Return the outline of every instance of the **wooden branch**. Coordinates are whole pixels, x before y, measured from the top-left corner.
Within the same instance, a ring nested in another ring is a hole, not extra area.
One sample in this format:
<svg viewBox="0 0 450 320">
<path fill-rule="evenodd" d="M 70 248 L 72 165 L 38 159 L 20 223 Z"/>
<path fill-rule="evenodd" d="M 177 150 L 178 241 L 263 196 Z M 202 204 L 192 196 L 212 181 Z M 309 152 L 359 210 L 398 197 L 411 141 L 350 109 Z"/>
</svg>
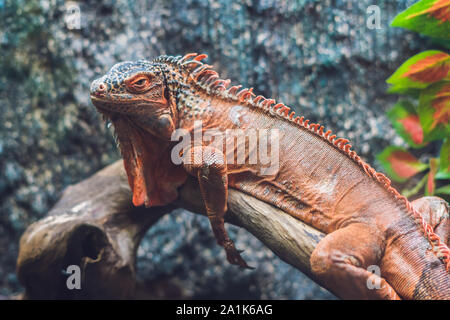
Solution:
<svg viewBox="0 0 450 320">
<path fill-rule="evenodd" d="M 193 178 L 180 188 L 180 198 L 169 206 L 152 208 L 134 207 L 131 203 L 131 193 L 121 161 L 117 161 L 89 178 L 65 190 L 61 199 L 49 213 L 47 217 L 29 226 L 21 239 L 17 267 L 19 279 L 26 289 L 25 298 L 134 298 L 139 288 L 136 287 L 135 272 L 136 251 L 144 234 L 161 217 L 178 206 L 197 213 L 205 214 L 198 185 Z M 254 235 L 283 260 L 297 268 L 315 280 L 310 270 L 309 258 L 316 245 L 323 238 L 324 234 L 296 219 L 279 209 L 236 190 L 229 190 L 228 210 L 226 221 L 244 228 Z M 69 265 L 78 265 L 81 269 L 83 290 L 68 290 L 66 284 L 68 277 L 64 272 Z M 157 298 L 148 294 L 145 298 Z"/>
</svg>

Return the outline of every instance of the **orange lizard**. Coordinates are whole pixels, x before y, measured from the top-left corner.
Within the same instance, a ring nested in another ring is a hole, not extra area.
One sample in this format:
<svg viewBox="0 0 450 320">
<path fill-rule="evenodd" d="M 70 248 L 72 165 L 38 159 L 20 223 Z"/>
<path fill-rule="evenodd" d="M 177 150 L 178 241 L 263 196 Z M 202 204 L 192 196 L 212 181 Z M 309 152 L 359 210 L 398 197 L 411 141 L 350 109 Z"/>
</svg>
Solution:
<svg viewBox="0 0 450 320">
<path fill-rule="evenodd" d="M 116 64 L 107 74 L 93 82 L 90 89 L 91 99 L 96 108 L 113 123 L 132 191 L 134 205 L 158 206 L 168 204 L 177 198 L 177 188 L 183 184 L 189 174 L 197 177 L 212 229 L 219 245 L 224 247 L 229 262 L 244 267 L 248 267 L 225 230 L 224 217 L 227 210 L 227 188 L 234 188 L 275 206 L 326 234 L 310 257 L 311 269 L 322 284 L 341 298 L 370 299 L 450 299 L 450 251 L 447 245 L 450 234 L 447 204 L 438 198 L 424 198 L 411 203 L 394 189 L 385 175 L 377 172 L 358 156 L 346 139 L 338 138 L 322 126 L 297 115 L 285 105 L 253 94 L 252 89 L 243 89 L 239 86 L 229 87 L 230 81 L 221 79 L 211 66 L 201 62 L 207 55 L 191 53 L 184 56 L 161 56 L 151 61 L 143 60 Z M 381 274 L 372 274 L 370 267 L 379 266 Z M 379 284 L 375 289 L 367 285 L 375 281 Z"/>
</svg>

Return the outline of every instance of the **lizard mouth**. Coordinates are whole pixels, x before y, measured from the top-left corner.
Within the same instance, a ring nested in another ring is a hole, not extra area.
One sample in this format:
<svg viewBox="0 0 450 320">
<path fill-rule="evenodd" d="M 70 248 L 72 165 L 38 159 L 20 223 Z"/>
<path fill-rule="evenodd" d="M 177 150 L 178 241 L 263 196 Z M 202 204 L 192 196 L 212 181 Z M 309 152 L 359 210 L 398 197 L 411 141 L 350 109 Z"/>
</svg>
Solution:
<svg viewBox="0 0 450 320">
<path fill-rule="evenodd" d="M 114 104 L 111 101 L 110 97 L 103 95 L 96 94 L 94 93 L 95 94 L 90 94 L 90 97 L 93 103 L 108 104 Z"/>
<path fill-rule="evenodd" d="M 104 96 L 106 95 L 101 95 L 91 94 L 90 97 L 93 104 L 96 108 L 107 111 L 118 111 L 121 109 L 127 108 L 129 106 L 133 104 L 135 104 L 135 102 L 127 100 L 128 99 L 121 99 L 118 97 L 114 97 L 114 101 L 111 100 L 110 97 Z"/>
<path fill-rule="evenodd" d="M 100 97 L 96 95 L 92 94 L 90 95 L 91 101 L 96 108 L 103 110 L 111 111 L 112 107 L 113 104 L 109 101 L 107 101 L 104 97 Z"/>
<path fill-rule="evenodd" d="M 105 104 L 110 105 L 121 105 L 136 104 L 139 103 L 135 100 L 127 98 L 122 97 L 119 95 L 110 95 L 112 96 L 106 95 L 99 95 L 94 93 L 89 95 L 93 103 Z"/>
<path fill-rule="evenodd" d="M 148 106 L 148 102 L 142 101 L 131 100 L 127 98 L 122 98 L 119 96 L 110 96 L 91 94 L 90 97 L 92 103 L 99 112 L 109 114 L 114 113 L 126 115 L 137 114 L 144 106 Z"/>
<path fill-rule="evenodd" d="M 93 93 L 94 94 L 90 94 L 90 97 L 93 103 L 95 102 L 99 102 L 104 103 L 106 102 L 106 97 L 103 95 L 101 95 Z"/>
</svg>

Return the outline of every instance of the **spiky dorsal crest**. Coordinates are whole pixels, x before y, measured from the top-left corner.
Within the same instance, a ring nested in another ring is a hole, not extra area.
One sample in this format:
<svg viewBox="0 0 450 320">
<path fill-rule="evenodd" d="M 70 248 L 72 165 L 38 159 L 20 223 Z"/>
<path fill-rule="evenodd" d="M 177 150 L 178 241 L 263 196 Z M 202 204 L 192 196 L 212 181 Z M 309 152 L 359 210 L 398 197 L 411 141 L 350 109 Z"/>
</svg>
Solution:
<svg viewBox="0 0 450 320">
<path fill-rule="evenodd" d="M 247 89 L 239 85 L 228 87 L 230 83 L 230 79 L 224 80 L 220 79 L 218 73 L 212 69 L 212 66 L 203 63 L 201 60 L 208 58 L 206 54 L 189 53 L 184 56 L 171 57 L 169 56 L 161 56 L 152 61 L 176 65 L 180 70 L 184 71 L 191 80 L 199 87 L 208 93 L 224 99 L 230 99 L 249 106 L 261 109 L 274 116 L 280 117 L 296 124 L 300 127 L 308 130 L 321 137 L 333 146 L 341 151 L 361 167 L 365 173 L 379 183 L 402 204 L 420 226 L 431 245 L 434 252 L 444 263 L 448 272 L 450 269 L 450 250 L 425 220 L 421 214 L 413 207 L 406 197 L 402 196 L 396 189 L 391 186 L 391 181 L 384 174 L 377 172 L 368 164 L 359 157 L 356 152 L 352 150 L 348 140 L 343 138 L 339 138 L 329 130 L 325 131 L 324 126 L 315 123 L 311 123 L 302 116 L 296 116 L 294 111 L 282 103 L 277 103 L 272 99 L 268 99 L 261 95 L 256 96 L 253 92 L 253 88 Z"/>
</svg>

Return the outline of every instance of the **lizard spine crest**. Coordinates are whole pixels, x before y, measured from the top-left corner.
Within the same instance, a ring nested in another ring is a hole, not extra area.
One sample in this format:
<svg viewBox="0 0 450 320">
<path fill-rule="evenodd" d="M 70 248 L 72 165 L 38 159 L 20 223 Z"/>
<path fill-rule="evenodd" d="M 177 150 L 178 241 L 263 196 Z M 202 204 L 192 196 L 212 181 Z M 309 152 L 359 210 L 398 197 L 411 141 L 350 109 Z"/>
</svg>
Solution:
<svg viewBox="0 0 450 320">
<path fill-rule="evenodd" d="M 391 181 L 383 174 L 378 172 L 359 157 L 355 151 L 351 150 L 352 145 L 349 143 L 349 139 L 339 138 L 329 130 L 325 131 L 325 127 L 317 123 L 312 123 L 303 116 L 296 116 L 296 113 L 282 103 L 278 103 L 273 99 L 268 99 L 261 95 L 256 96 L 253 92 L 253 88 L 244 88 L 240 85 L 228 87 L 232 81 L 220 79 L 218 73 L 212 69 L 211 65 L 204 64 L 201 60 L 207 58 L 206 54 L 189 53 L 184 56 L 160 56 L 151 61 L 155 63 L 162 63 L 172 65 L 179 71 L 183 71 L 186 78 L 190 80 L 198 87 L 208 94 L 224 99 L 236 101 L 248 106 L 258 108 L 273 116 L 279 117 L 296 124 L 301 128 L 311 131 L 345 154 L 362 168 L 365 173 L 384 187 L 386 191 L 393 195 L 396 200 L 410 213 L 412 217 L 419 225 L 432 247 L 433 252 L 442 260 L 448 272 L 450 269 L 450 250 L 425 220 L 421 214 L 413 207 L 407 198 L 399 193 L 395 188 L 391 186 Z"/>
</svg>

